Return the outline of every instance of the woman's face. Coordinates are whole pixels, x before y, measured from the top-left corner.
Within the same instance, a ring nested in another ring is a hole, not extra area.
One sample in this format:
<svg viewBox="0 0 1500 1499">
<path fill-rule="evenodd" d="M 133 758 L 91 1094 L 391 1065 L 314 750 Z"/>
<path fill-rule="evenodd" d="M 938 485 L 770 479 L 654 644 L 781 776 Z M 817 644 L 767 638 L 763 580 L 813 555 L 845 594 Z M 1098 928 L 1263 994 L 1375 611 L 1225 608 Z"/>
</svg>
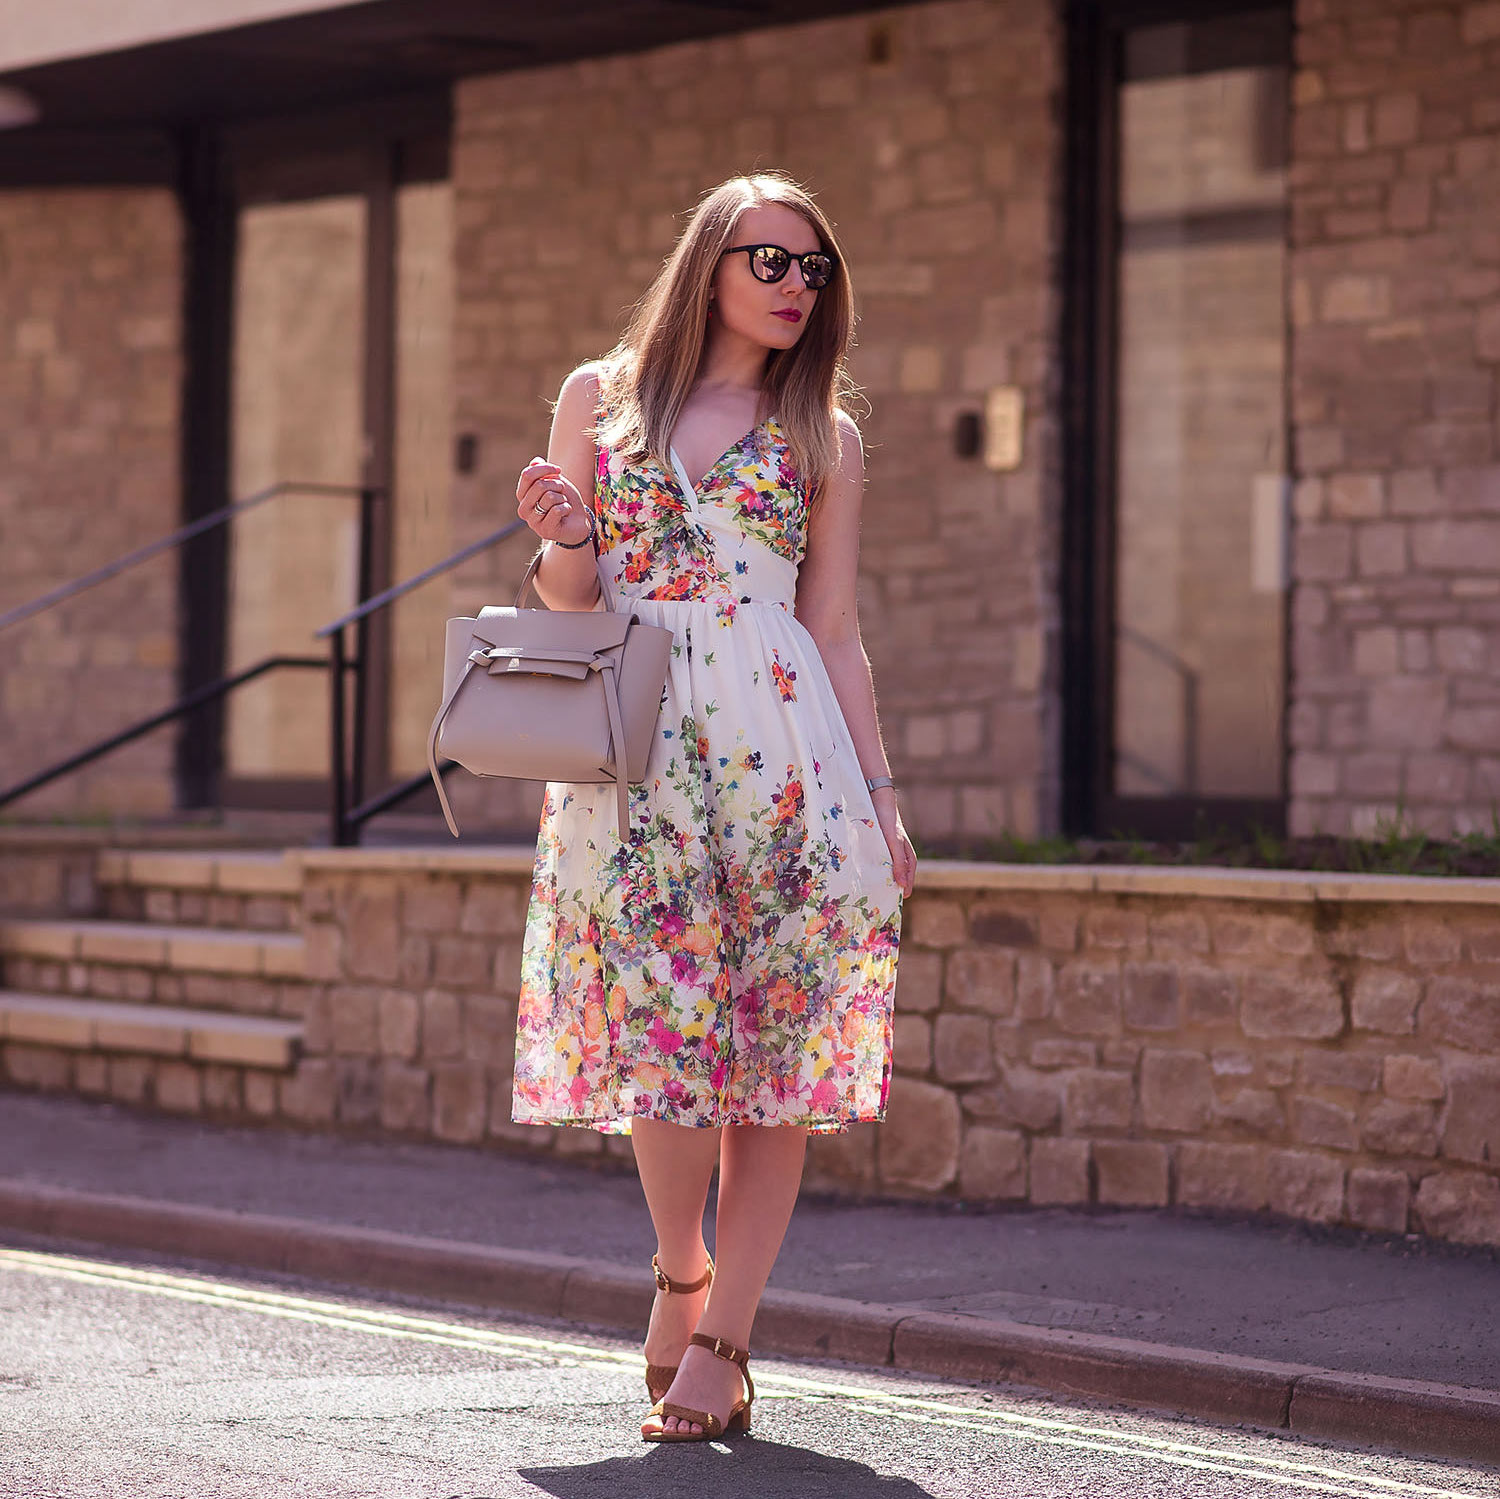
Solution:
<svg viewBox="0 0 1500 1499">
<path fill-rule="evenodd" d="M 715 325 L 769 349 L 790 349 L 800 338 L 819 293 L 805 286 L 799 262 L 793 261 L 779 282 L 763 282 L 754 275 L 749 254 L 739 252 L 723 256 L 714 279 L 710 330 Z M 797 212 L 781 204 L 765 204 L 745 210 L 731 238 L 731 245 L 778 245 L 795 256 L 822 249 L 815 229 Z"/>
</svg>

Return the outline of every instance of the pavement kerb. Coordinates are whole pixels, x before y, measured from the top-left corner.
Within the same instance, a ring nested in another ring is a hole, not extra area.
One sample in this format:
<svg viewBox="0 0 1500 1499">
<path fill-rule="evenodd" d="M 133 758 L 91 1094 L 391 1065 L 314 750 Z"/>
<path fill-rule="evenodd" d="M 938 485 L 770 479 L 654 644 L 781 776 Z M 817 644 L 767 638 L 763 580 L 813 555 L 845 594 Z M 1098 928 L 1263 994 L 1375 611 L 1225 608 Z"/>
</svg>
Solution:
<svg viewBox="0 0 1500 1499">
<path fill-rule="evenodd" d="M 1019 1384 L 1054 1392 L 1431 1456 L 1500 1464 L 1500 1392 L 1315 1368 L 1162 1344 L 769 1289 L 756 1318 L 755 1345 L 763 1351 L 984 1382 Z M 650 1273 L 609 1262 L 391 1233 L 381 1230 L 97 1193 L 0 1178 L 0 1228 L 50 1239 L 161 1252 L 233 1267 L 270 1270 L 338 1284 L 424 1296 L 635 1333 L 645 1326 L 654 1292 Z"/>
</svg>

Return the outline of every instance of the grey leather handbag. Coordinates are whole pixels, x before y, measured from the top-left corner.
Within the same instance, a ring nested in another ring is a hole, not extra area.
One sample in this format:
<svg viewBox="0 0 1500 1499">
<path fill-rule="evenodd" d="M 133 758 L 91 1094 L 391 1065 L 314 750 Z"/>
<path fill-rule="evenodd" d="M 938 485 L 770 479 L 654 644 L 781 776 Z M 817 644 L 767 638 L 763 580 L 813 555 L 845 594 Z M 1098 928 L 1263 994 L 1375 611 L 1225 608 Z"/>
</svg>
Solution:
<svg viewBox="0 0 1500 1499">
<path fill-rule="evenodd" d="M 522 578 L 514 606 L 485 607 L 476 618 L 460 617 L 446 621 L 443 698 L 428 735 L 428 764 L 448 827 L 456 838 L 459 833 L 438 768 L 439 753 L 476 775 L 588 784 L 614 782 L 620 838 L 628 839 L 627 784 L 643 781 L 663 694 L 674 632 L 616 610 L 613 589 L 600 566 L 601 609 L 570 611 L 524 607 L 542 554 L 539 548 Z"/>
</svg>

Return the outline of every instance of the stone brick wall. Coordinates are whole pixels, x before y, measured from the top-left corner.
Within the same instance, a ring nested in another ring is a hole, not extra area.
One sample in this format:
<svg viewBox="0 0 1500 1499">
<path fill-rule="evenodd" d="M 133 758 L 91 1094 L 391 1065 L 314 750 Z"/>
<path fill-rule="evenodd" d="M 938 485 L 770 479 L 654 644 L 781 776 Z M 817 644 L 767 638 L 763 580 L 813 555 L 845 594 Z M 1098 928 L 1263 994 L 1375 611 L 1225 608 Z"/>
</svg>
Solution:
<svg viewBox="0 0 1500 1499">
<path fill-rule="evenodd" d="M 1292 316 L 1296 487 L 1291 714 L 1292 830 L 1367 833 L 1401 801 L 1418 824 L 1441 836 L 1490 825 L 1500 792 L 1500 467 L 1496 382 L 1500 335 L 1500 3 L 1421 0 L 1299 0 L 1294 90 Z"/>
<path fill-rule="evenodd" d="M 1221 872 L 992 868 L 934 863 L 907 909 L 897 998 L 895 1074 L 887 1122 L 812 1142 L 808 1185 L 839 1193 L 1265 1212 L 1305 1221 L 1500 1245 L 1500 904 L 1488 883 Z M 520 953 L 530 856 L 524 849 L 503 853 L 311 852 L 304 856 L 307 1056 L 264 1107 L 294 1121 L 372 1127 L 440 1139 L 629 1160 L 629 1142 L 584 1130 L 512 1125 L 509 1114 Z"/>
<path fill-rule="evenodd" d="M 515 473 L 545 444 L 550 402 L 571 364 L 609 348 L 701 193 L 734 172 L 781 166 L 809 184 L 838 225 L 850 262 L 863 322 L 853 370 L 868 394 L 868 491 L 862 537 L 861 613 L 889 749 L 914 829 L 931 839 L 1008 827 L 1026 835 L 1056 821 L 1056 515 L 1052 466 L 1059 41 L 1051 7 L 1032 0 L 952 0 L 547 69 L 466 81 L 457 88 L 453 171 L 456 200 L 455 430 L 481 437 L 478 473 L 455 484 L 455 544 L 513 516 Z M 992 385 L 1019 384 L 1027 407 L 1023 466 L 999 475 L 953 453 L 952 422 Z M 520 830 L 535 812 L 535 789 L 459 784 L 460 814 Z M 516 542 L 472 569 L 454 592 L 460 603 L 488 602 L 513 588 L 528 549 Z M 871 62 L 871 31 L 889 38 L 889 62 Z"/>
<path fill-rule="evenodd" d="M 109 190 L 0 192 L 0 611 L 14 607 L 171 529 L 179 521 L 180 225 L 172 194 L 161 190 Z M 0 635 L 0 782 L 7 785 L 170 700 L 175 691 L 177 592 L 175 558 L 165 556 Z M 37 817 L 59 812 L 153 813 L 172 806 L 171 733 L 164 730 L 4 810 L 6 816 Z"/>
</svg>

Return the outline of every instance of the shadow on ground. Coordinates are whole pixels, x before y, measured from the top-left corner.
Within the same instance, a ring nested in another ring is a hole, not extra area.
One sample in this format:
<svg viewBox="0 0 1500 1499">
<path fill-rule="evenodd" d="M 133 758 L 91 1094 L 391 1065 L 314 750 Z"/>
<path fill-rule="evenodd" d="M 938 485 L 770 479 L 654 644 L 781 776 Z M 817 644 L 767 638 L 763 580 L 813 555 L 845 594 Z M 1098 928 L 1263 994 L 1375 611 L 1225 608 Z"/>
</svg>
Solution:
<svg viewBox="0 0 1500 1499">
<path fill-rule="evenodd" d="M 832 1457 L 800 1447 L 758 1439 L 735 1438 L 731 1443 L 694 1442 L 651 1447 L 639 1456 L 614 1458 L 586 1465 L 520 1469 L 518 1475 L 557 1499 L 632 1499 L 649 1495 L 651 1499 L 767 1499 L 775 1495 L 817 1495 L 819 1499 L 931 1499 L 930 1492 L 908 1479 L 881 1475 L 863 1463 Z"/>
</svg>

